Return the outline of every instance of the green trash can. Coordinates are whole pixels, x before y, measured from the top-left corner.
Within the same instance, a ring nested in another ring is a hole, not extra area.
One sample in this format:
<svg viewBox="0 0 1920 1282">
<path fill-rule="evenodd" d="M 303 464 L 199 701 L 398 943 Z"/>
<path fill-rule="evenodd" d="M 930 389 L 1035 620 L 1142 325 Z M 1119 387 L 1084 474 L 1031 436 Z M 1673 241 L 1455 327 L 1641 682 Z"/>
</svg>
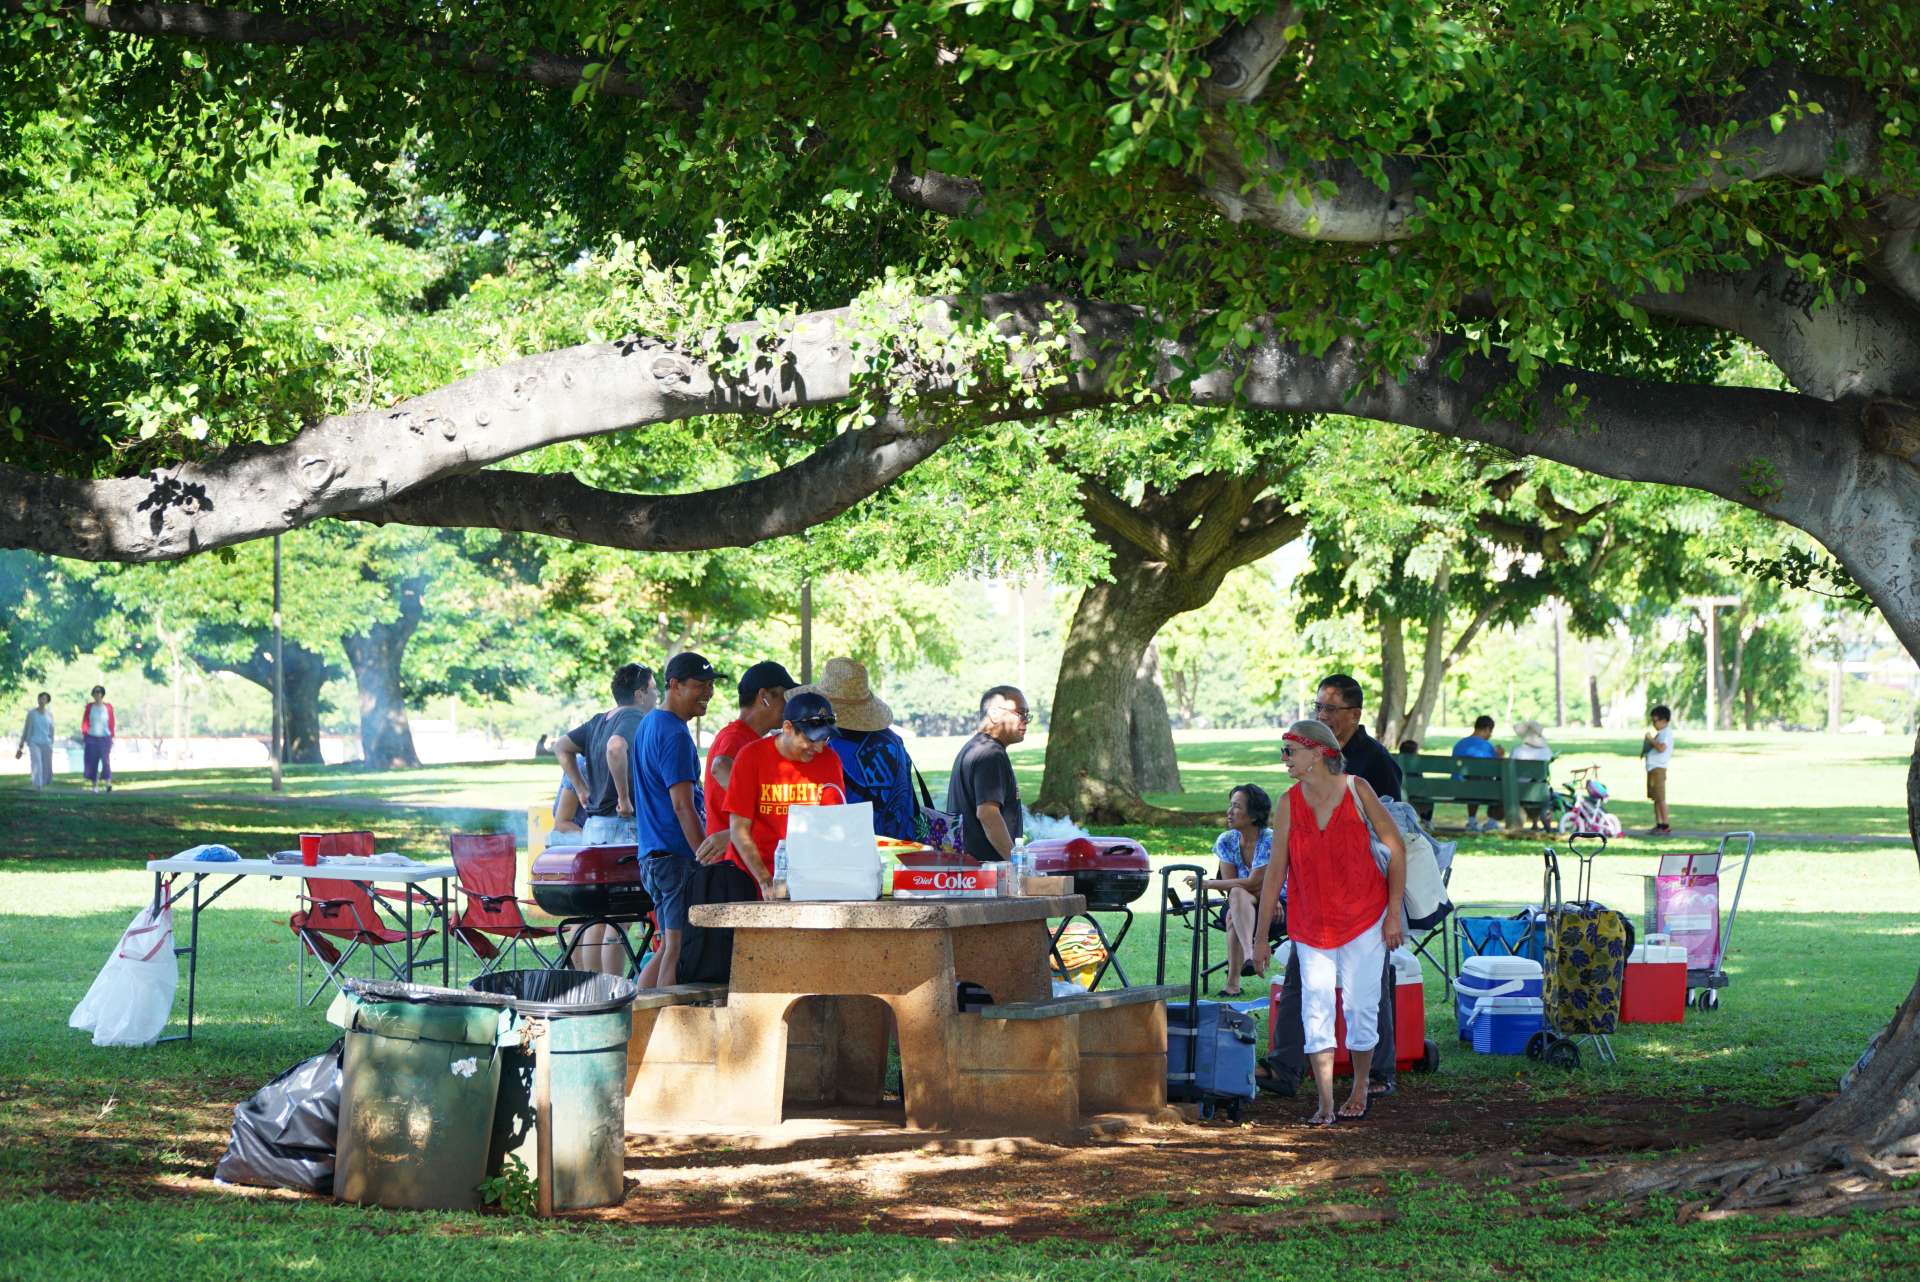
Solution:
<svg viewBox="0 0 1920 1282">
<path fill-rule="evenodd" d="M 574 970 L 524 970 L 494 973 L 471 981 L 472 989 L 512 1001 L 522 1033 L 505 1054 L 488 1163 L 489 1174 L 497 1174 L 508 1156 L 516 1156 L 537 1181 L 539 1214 L 620 1204 L 624 1196 L 626 1070 L 636 984 L 627 978 Z"/>
<path fill-rule="evenodd" d="M 348 979 L 329 1009 L 328 1020 L 346 1031 L 334 1190 L 340 1200 L 400 1208 L 471 1210 L 479 1207 L 506 1043 L 516 1035 L 516 1017 L 507 999 L 469 990 Z"/>
</svg>

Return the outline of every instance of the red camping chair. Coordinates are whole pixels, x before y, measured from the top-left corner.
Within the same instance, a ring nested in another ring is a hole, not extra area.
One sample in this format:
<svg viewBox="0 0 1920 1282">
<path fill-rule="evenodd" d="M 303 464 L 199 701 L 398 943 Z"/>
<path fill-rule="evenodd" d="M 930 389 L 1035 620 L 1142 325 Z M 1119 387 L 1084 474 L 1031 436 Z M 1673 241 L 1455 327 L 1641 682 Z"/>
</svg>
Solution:
<svg viewBox="0 0 1920 1282">
<path fill-rule="evenodd" d="M 398 981 L 407 978 L 404 963 L 411 961 L 416 942 L 433 936 L 433 928 L 410 931 L 383 924 L 374 896 L 366 883 L 339 879 L 315 878 L 306 880 L 301 895 L 302 909 L 288 919 L 300 946 L 300 997 L 303 1005 L 311 1005 L 327 985 L 317 985 L 312 998 L 305 993 L 306 957 L 310 953 L 325 967 L 327 982 L 338 988 L 343 968 L 362 947 Z M 398 944 L 403 962 L 397 964 L 386 950 Z M 346 941 L 347 947 L 343 953 L 334 940 Z"/>
<path fill-rule="evenodd" d="M 514 894 L 517 846 L 514 834 L 453 834 L 449 836 L 450 851 L 458 874 L 458 891 L 465 901 L 450 928 L 455 937 L 482 962 L 481 977 L 491 973 L 510 959 L 517 968 L 517 949 L 523 941 L 544 969 L 552 964 L 533 941 L 555 936 L 554 928 L 530 926 L 521 912 L 523 903 Z M 507 941 L 505 950 L 495 941 Z"/>
</svg>

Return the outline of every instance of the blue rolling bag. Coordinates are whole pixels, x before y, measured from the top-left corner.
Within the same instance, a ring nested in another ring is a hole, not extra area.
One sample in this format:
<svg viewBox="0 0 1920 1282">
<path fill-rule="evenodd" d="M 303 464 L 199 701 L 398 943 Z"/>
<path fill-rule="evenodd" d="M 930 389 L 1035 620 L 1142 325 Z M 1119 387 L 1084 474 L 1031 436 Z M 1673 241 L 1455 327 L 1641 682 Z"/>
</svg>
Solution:
<svg viewBox="0 0 1920 1282">
<path fill-rule="evenodd" d="M 1168 1101 L 1199 1104 L 1202 1117 L 1210 1117 L 1221 1107 L 1237 1122 L 1247 1101 L 1256 1095 L 1257 1038 L 1253 1018 L 1225 1003 L 1200 1000 L 1201 948 L 1209 917 L 1208 893 L 1204 888 L 1207 871 L 1195 865 L 1176 865 L 1161 869 L 1163 906 L 1169 901 L 1171 875 L 1178 872 L 1194 874 L 1194 936 L 1188 1001 L 1167 1003 L 1168 1062 Z M 1158 982 L 1165 983 L 1166 927 L 1171 913 L 1163 911 L 1160 918 Z"/>
</svg>

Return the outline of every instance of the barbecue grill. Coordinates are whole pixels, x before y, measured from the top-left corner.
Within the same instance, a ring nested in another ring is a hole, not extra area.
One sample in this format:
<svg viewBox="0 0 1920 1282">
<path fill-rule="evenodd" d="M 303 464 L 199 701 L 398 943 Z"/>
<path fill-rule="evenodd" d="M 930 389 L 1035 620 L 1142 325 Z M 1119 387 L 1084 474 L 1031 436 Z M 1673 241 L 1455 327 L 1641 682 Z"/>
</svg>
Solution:
<svg viewBox="0 0 1920 1282">
<path fill-rule="evenodd" d="M 1128 838 L 1090 836 L 1030 842 L 1026 849 L 1033 859 L 1036 876 L 1072 876 L 1075 894 L 1085 897 L 1086 912 L 1074 915 L 1086 918 L 1108 950 L 1107 960 L 1095 974 L 1090 988 L 1096 988 L 1110 967 L 1124 987 L 1131 983 L 1118 959 L 1121 946 L 1133 922 L 1132 903 L 1148 889 L 1152 871 L 1143 845 Z M 1122 920 L 1117 932 L 1110 941 L 1095 912 L 1117 914 Z M 1071 920 L 1072 916 L 1062 921 L 1054 934 L 1055 945 Z"/>
<path fill-rule="evenodd" d="M 597 925 L 614 928 L 637 974 L 640 957 L 651 943 L 653 901 L 641 881 L 639 849 L 633 845 L 549 847 L 535 858 L 529 876 L 535 901 L 546 911 L 563 918 L 557 929 L 560 949 L 552 968 L 570 969 L 572 952 L 582 932 Z M 642 942 L 637 952 L 627 933 L 627 925 L 644 923 Z"/>
</svg>

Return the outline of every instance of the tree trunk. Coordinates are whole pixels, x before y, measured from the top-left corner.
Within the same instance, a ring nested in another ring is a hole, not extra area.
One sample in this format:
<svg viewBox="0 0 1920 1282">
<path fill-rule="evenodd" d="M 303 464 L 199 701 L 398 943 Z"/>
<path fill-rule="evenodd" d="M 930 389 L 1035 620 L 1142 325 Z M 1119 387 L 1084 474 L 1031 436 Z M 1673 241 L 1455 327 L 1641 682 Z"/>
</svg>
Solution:
<svg viewBox="0 0 1920 1282">
<path fill-rule="evenodd" d="M 1603 719 L 1603 710 L 1600 698 L 1597 674 L 1590 670 L 1588 676 L 1588 697 L 1590 706 L 1591 724 L 1593 728 L 1597 729 L 1601 727 Z"/>
<path fill-rule="evenodd" d="M 1167 704 L 1157 680 L 1158 649 L 1150 643 L 1144 653 L 1137 676 L 1129 709 L 1129 746 L 1135 786 L 1140 792 L 1179 793 L 1183 790 Z"/>
<path fill-rule="evenodd" d="M 1746 1212 L 1828 1215 L 1920 1204 L 1920 1076 L 1920 982 L 1920 977 L 1881 1034 L 1873 1059 L 1838 1096 L 1777 1138 L 1711 1148 L 1698 1154 L 1583 1180 L 1582 1200 L 1640 1199 L 1654 1192 L 1708 1196 L 1712 1215 Z M 1903 459 L 1891 461 L 1865 451 L 1840 458 L 1843 469 L 1831 488 L 1807 495 L 1834 507 L 1789 514 L 1833 550 L 1856 582 L 1864 588 L 1910 654 L 1920 654 L 1920 498 L 1920 471 Z M 1916 736 L 1906 786 L 1910 841 L 1920 853 L 1920 738 Z M 1837 722 L 1839 658 L 1837 654 L 1829 722 Z"/>
<path fill-rule="evenodd" d="M 401 674 L 404 651 L 422 617 L 422 580 L 407 580 L 399 586 L 400 615 L 394 622 L 377 624 L 358 636 L 344 638 L 342 643 L 355 675 L 359 695 L 360 723 L 364 764 L 368 769 L 409 768 L 420 764 L 412 741 Z"/>
<path fill-rule="evenodd" d="M 1383 616 L 1379 621 L 1382 649 L 1382 688 L 1373 733 L 1390 751 L 1397 748 L 1405 716 L 1408 673 L 1405 646 L 1404 622 L 1398 617 L 1388 618 Z"/>
<path fill-rule="evenodd" d="M 1088 824 L 1137 821 L 1144 808 L 1138 797 L 1143 788 L 1135 773 L 1134 705 L 1142 684 L 1140 664 L 1154 636 L 1181 608 L 1165 566 L 1147 562 L 1118 548 L 1109 567 L 1112 581 L 1091 583 L 1082 596 L 1067 633 L 1052 707 L 1042 788 L 1035 808 L 1055 815 L 1068 815 Z M 1167 757 L 1171 755 L 1171 733 L 1162 699 L 1158 708 Z"/>
<path fill-rule="evenodd" d="M 283 644 L 285 663 L 285 744 L 282 761 L 287 764 L 324 764 L 320 744 L 321 713 L 319 700 L 324 683 L 338 672 L 314 652 L 296 644 Z M 223 662 L 195 654 L 195 661 L 203 670 L 232 672 L 272 693 L 273 685 L 271 656 L 265 639 L 255 642 L 254 654 L 243 662 Z"/>
<path fill-rule="evenodd" d="M 1755 729 L 1756 715 L 1756 704 L 1752 686 L 1748 685 L 1742 690 L 1744 730 L 1751 732 Z"/>
</svg>

